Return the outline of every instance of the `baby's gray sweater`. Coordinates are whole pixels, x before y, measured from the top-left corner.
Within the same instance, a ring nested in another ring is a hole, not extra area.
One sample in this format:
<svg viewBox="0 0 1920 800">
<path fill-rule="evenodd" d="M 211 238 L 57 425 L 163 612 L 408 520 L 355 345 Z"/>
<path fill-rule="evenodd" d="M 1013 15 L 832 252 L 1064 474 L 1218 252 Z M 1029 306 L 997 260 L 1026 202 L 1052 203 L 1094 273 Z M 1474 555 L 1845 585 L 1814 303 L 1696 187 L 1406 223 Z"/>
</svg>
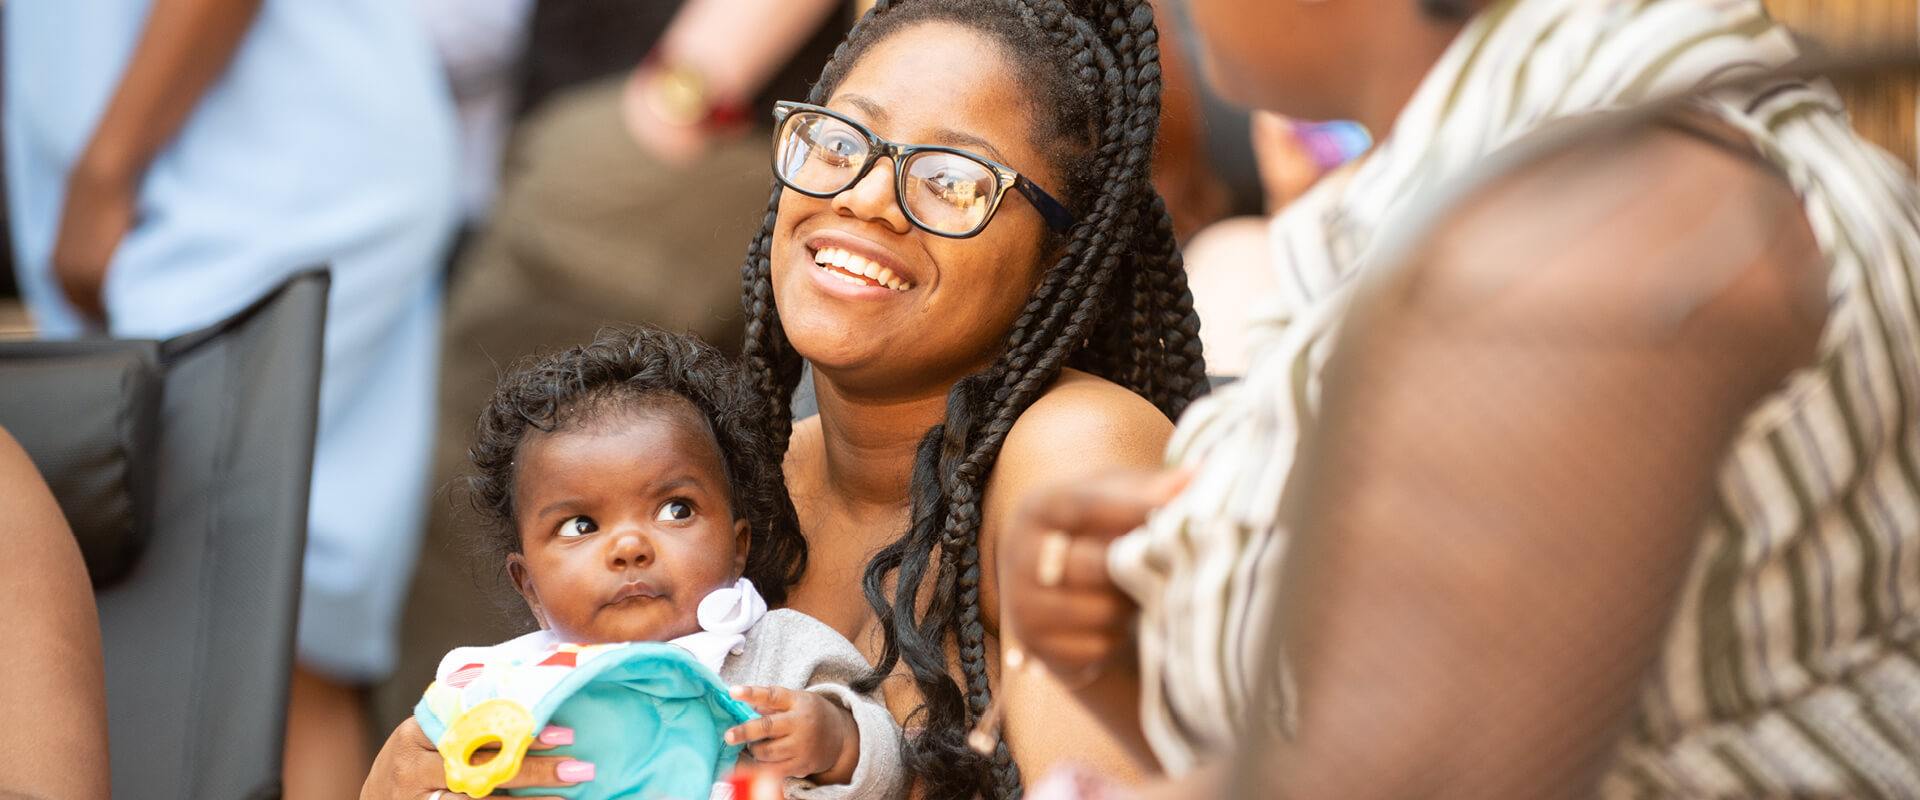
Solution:
<svg viewBox="0 0 1920 800">
<path fill-rule="evenodd" d="M 820 786 L 804 779 L 789 778 L 785 795 L 796 800 L 881 800 L 904 797 L 908 786 L 901 753 L 902 737 L 898 724 L 876 693 L 858 694 L 848 686 L 868 671 L 869 665 L 855 647 L 831 627 L 805 614 L 785 609 L 771 610 L 747 632 L 742 653 L 729 656 L 719 676 L 730 685 L 803 687 L 851 711 L 860 737 L 859 762 L 848 784 Z"/>
</svg>

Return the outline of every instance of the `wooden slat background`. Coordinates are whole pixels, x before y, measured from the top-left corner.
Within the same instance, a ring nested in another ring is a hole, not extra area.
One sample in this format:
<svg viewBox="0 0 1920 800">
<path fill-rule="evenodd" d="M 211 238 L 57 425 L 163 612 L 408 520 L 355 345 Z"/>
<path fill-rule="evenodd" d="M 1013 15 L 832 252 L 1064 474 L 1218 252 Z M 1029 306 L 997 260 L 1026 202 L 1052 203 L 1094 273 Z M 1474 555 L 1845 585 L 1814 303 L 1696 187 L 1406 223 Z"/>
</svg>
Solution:
<svg viewBox="0 0 1920 800">
<path fill-rule="evenodd" d="M 1843 53 L 1860 48 L 1920 42 L 1920 0 L 1765 0 L 1766 6 L 1777 19 L 1801 33 L 1819 40 L 1827 50 Z M 1916 141 L 1916 106 L 1920 99 L 1920 79 L 1896 78 L 1840 86 L 1856 127 L 1863 135 L 1903 159 L 1911 168 L 1920 154 L 1920 145 Z"/>
</svg>

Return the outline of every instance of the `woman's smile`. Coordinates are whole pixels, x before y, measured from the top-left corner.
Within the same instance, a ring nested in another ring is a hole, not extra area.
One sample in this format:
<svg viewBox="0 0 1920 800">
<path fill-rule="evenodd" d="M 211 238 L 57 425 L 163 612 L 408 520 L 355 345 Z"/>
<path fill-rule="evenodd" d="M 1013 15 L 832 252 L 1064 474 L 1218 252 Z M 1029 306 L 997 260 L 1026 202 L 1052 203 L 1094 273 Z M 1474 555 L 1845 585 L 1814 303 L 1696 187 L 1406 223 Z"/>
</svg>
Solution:
<svg viewBox="0 0 1920 800">
<path fill-rule="evenodd" d="M 812 272 L 816 284 L 834 295 L 854 299 L 883 299 L 904 294 L 918 285 L 914 272 L 894 253 L 869 239 L 834 229 L 825 229 L 806 236 L 804 246 L 800 250 L 814 265 Z"/>
<path fill-rule="evenodd" d="M 863 256 L 844 249 L 829 247 L 814 251 L 814 261 L 824 272 L 855 286 L 883 287 L 896 292 L 904 292 L 911 286 L 900 279 L 889 269 Z"/>
</svg>

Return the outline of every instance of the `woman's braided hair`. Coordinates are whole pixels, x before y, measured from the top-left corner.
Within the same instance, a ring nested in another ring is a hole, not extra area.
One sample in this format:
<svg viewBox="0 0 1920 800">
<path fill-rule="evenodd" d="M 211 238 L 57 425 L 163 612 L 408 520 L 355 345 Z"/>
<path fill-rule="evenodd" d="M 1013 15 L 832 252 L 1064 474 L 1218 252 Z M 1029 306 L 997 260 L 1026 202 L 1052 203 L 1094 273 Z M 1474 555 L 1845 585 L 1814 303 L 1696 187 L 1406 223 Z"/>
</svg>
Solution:
<svg viewBox="0 0 1920 800">
<path fill-rule="evenodd" d="M 1150 184 L 1149 167 L 1161 109 L 1157 35 L 1149 0 L 880 0 L 843 42 L 808 99 L 821 105 L 872 45 L 909 26 L 934 21 L 959 24 L 995 40 L 1030 93 L 1031 140 L 1063 177 L 1062 200 L 1080 216 L 1007 335 L 1005 349 L 989 367 L 957 382 L 949 392 L 944 422 L 931 428 L 918 447 L 912 478 L 912 526 L 871 560 L 863 585 L 886 634 L 881 659 L 860 689 L 871 690 L 905 660 L 925 705 L 915 714 L 922 731 L 908 746 L 907 761 L 929 798 L 1015 798 L 1021 794 L 1019 775 L 1003 744 L 989 757 L 967 748 L 966 736 L 991 699 L 980 605 L 980 498 L 1001 446 L 1016 420 L 1068 366 L 1098 375 L 1136 392 L 1173 419 L 1207 387 L 1192 300 L 1165 206 Z M 748 331 L 744 357 L 778 431 L 792 431 L 790 403 L 803 363 L 786 338 L 773 299 L 769 253 L 781 191 L 776 183 L 763 224 L 742 268 Z M 950 657 L 957 655 L 964 686 L 953 679 Z M 921 593 L 930 568 L 934 585 Z"/>
</svg>

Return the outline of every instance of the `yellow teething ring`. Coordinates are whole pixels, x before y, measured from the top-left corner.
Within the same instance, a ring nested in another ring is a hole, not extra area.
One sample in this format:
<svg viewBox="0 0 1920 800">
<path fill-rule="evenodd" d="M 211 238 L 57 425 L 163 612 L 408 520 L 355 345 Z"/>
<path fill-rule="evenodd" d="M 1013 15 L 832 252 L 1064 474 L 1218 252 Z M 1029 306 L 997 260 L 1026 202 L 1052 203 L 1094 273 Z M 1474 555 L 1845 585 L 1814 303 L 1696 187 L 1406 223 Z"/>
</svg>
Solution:
<svg viewBox="0 0 1920 800">
<path fill-rule="evenodd" d="M 532 741 L 533 721 L 530 712 L 521 704 L 502 698 L 495 698 L 476 705 L 451 722 L 437 744 L 442 755 L 449 789 L 472 798 L 485 798 L 494 788 L 515 776 Z M 500 753 L 485 764 L 474 765 L 470 761 L 481 747 L 498 743 Z"/>
</svg>

